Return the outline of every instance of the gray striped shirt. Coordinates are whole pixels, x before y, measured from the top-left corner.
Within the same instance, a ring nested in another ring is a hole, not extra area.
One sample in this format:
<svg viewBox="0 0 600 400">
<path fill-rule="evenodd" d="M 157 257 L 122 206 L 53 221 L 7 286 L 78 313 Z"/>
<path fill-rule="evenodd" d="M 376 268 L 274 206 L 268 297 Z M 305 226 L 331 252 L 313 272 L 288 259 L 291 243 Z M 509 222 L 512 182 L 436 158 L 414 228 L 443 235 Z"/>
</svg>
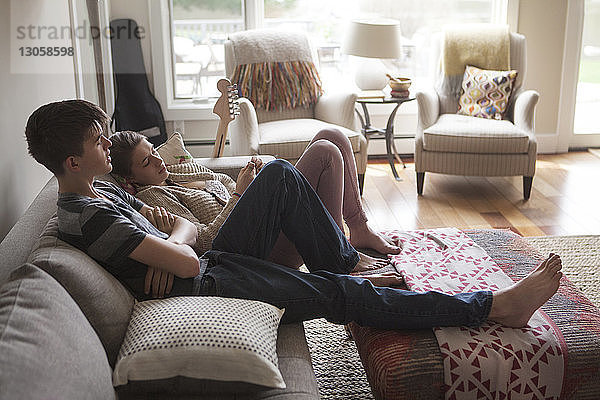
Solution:
<svg viewBox="0 0 600 400">
<path fill-rule="evenodd" d="M 150 298 L 144 293 L 144 281 L 147 270 L 147 266 L 128 257 L 131 253 L 142 241 L 149 234 L 165 239 L 169 236 L 158 230 L 143 216 L 138 212 L 145 204 L 112 183 L 97 181 L 94 184 L 95 189 L 110 200 L 92 198 L 74 193 L 60 193 L 57 203 L 58 211 L 59 238 L 87 253 L 129 289 L 139 301 Z M 193 279 L 182 279 L 175 277 L 171 296 L 190 293 Z"/>
</svg>

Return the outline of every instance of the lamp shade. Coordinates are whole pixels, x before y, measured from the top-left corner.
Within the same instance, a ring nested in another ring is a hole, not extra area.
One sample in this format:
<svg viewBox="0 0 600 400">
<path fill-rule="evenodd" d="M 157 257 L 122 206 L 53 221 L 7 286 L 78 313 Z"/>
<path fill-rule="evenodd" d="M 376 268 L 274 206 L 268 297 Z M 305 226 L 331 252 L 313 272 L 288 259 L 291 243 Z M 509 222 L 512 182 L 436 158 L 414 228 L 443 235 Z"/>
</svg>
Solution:
<svg viewBox="0 0 600 400">
<path fill-rule="evenodd" d="M 372 58 L 396 59 L 401 57 L 401 38 L 400 25 L 399 21 L 392 19 L 374 19 L 370 20 L 351 20 L 342 45 L 341 51 L 346 54 L 363 57 Z"/>
</svg>

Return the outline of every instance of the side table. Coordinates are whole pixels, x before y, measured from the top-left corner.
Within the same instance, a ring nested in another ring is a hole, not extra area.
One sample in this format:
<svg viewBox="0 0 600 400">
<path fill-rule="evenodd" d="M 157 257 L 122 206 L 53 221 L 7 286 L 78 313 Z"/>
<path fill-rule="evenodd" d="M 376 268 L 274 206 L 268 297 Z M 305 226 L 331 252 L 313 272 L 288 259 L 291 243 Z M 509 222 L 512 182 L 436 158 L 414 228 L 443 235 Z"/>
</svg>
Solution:
<svg viewBox="0 0 600 400">
<path fill-rule="evenodd" d="M 376 136 L 385 137 L 386 145 L 387 158 L 394 177 L 397 181 L 401 181 L 394 164 L 394 158 L 404 167 L 405 166 L 398 154 L 394 141 L 394 121 L 396 113 L 401 104 L 415 100 L 415 97 L 410 96 L 406 98 L 384 97 L 386 98 L 360 98 L 356 100 L 362 107 L 363 115 L 356 109 L 362 128 L 362 132 L 368 141 L 370 137 Z M 367 106 L 369 104 L 396 104 L 388 119 L 386 129 L 375 128 L 371 124 L 370 117 Z M 403 135 L 398 138 L 414 138 L 414 135 Z"/>
</svg>

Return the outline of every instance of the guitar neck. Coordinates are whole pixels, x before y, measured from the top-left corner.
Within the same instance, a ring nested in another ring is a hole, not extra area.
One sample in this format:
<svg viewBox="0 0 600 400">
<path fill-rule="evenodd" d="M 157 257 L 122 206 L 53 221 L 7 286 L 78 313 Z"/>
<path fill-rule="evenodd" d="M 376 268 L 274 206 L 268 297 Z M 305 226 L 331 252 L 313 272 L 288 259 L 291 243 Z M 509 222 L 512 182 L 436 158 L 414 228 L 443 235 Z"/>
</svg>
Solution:
<svg viewBox="0 0 600 400">
<path fill-rule="evenodd" d="M 215 158 L 221 157 L 223 154 L 227 136 L 228 126 L 229 122 L 223 121 L 223 119 L 220 119 L 218 127 L 217 134 L 213 151 L 212 157 Z"/>
</svg>

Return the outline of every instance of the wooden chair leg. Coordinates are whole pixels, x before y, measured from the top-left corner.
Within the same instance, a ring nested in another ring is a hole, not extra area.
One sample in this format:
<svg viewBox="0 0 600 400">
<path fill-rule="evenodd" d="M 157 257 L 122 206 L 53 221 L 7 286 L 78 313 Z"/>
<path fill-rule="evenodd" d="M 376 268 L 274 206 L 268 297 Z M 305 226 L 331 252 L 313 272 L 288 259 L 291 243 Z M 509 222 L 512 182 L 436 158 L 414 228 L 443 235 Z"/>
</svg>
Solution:
<svg viewBox="0 0 600 400">
<path fill-rule="evenodd" d="M 533 177 L 523 176 L 523 185 L 524 199 L 527 200 L 530 198 L 531 189 L 532 187 L 532 183 Z"/>
<path fill-rule="evenodd" d="M 365 174 L 358 174 L 358 179 L 360 195 L 362 196 L 363 194 L 364 184 Z"/>
<path fill-rule="evenodd" d="M 417 190 L 418 195 L 422 195 L 423 193 L 423 189 L 425 172 L 416 172 L 416 176 Z"/>
</svg>

